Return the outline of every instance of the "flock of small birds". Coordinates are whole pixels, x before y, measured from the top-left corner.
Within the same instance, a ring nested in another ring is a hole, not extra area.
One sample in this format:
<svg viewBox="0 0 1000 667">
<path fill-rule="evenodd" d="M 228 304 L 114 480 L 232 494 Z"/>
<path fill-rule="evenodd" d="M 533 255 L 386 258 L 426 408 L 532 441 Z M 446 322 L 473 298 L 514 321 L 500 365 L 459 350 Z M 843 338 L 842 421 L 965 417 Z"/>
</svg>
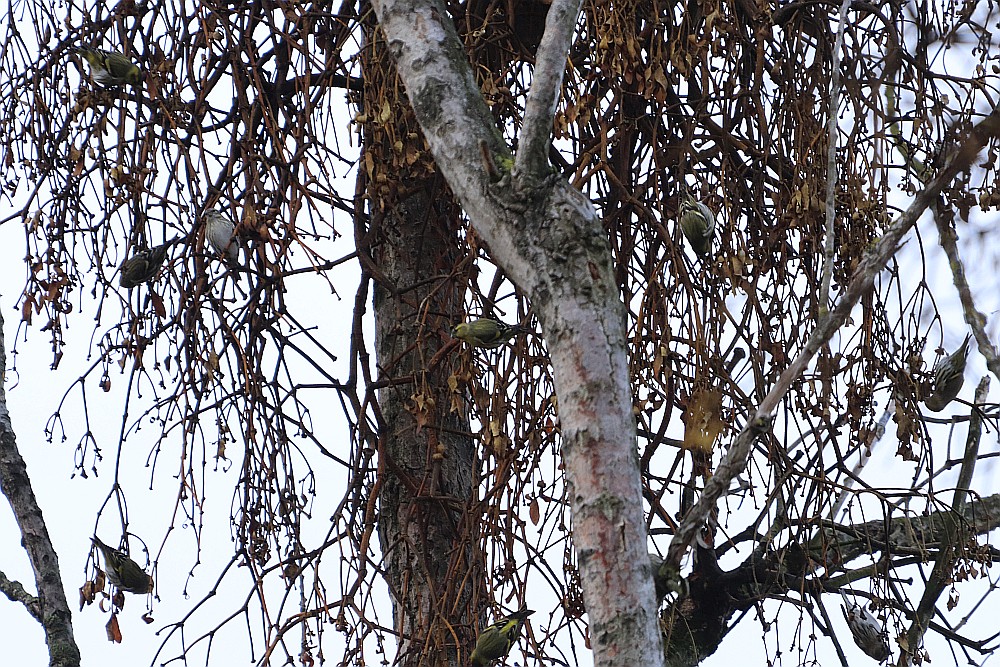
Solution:
<svg viewBox="0 0 1000 667">
<path fill-rule="evenodd" d="M 89 65 L 92 79 L 97 84 L 106 88 L 113 88 L 127 85 L 135 87 L 141 84 L 145 76 L 143 71 L 124 55 L 119 52 L 87 48 L 79 48 L 75 51 L 82 56 Z M 168 249 L 182 238 L 176 237 L 158 246 L 139 249 L 119 267 L 119 283 L 122 288 L 131 289 L 141 284 L 150 282 L 155 278 L 166 257 Z M 205 240 L 217 256 L 221 256 L 231 267 L 238 265 L 239 245 L 235 233 L 235 226 L 231 218 L 221 210 L 211 209 L 204 213 L 205 227 Z"/>
<path fill-rule="evenodd" d="M 534 611 L 523 609 L 501 618 L 481 631 L 471 656 L 472 667 L 484 667 L 506 656 L 515 642 L 526 619 Z M 962 387 L 971 336 L 966 337 L 960 348 L 940 361 L 934 368 L 933 392 L 923 401 L 928 410 L 939 412 L 957 396 Z M 145 76 L 141 69 L 121 53 L 87 48 L 77 49 L 89 64 L 93 81 L 103 86 L 139 85 Z M 715 216 L 705 204 L 688 194 L 681 199 L 677 218 L 681 231 L 695 253 L 701 258 L 709 254 L 716 232 Z M 845 597 L 842 611 L 856 643 L 867 655 L 880 662 L 887 660 L 891 655 L 885 632 L 876 618 L 861 605 Z M 134 561 L 121 551 L 113 548 L 94 537 L 93 542 L 104 557 L 108 580 L 123 591 L 146 595 L 152 591 L 153 579 Z M 528 331 L 519 325 L 510 325 L 492 318 L 484 317 L 454 325 L 451 335 L 475 348 L 494 349 L 510 342 L 514 337 Z M 152 248 L 139 250 L 121 264 L 119 284 L 127 289 L 153 281 L 166 257 L 168 249 L 182 238 L 176 237 Z M 223 211 L 212 209 L 205 212 L 205 239 L 214 252 L 232 266 L 237 264 L 239 256 L 234 223 Z"/>
</svg>

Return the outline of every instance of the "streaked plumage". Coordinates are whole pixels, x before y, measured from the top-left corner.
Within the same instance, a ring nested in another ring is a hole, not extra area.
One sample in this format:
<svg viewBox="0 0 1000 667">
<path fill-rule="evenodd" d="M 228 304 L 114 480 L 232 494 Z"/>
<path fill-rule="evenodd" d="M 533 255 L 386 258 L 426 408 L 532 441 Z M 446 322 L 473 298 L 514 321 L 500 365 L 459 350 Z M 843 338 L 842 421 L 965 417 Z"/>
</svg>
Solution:
<svg viewBox="0 0 1000 667">
<path fill-rule="evenodd" d="M 76 49 L 87 61 L 90 66 L 93 80 L 100 85 L 107 87 L 119 86 L 126 83 L 135 86 L 141 82 L 143 75 L 141 70 L 124 55 L 117 52 L 84 48 Z"/>
<path fill-rule="evenodd" d="M 491 318 L 480 318 L 472 321 L 460 323 L 454 326 L 450 332 L 453 337 L 464 341 L 472 346 L 487 349 L 491 349 L 499 347 L 518 334 L 524 332 L 523 328 L 517 325 L 513 326 Z"/>
<path fill-rule="evenodd" d="M 933 392 L 924 402 L 926 407 L 930 410 L 936 412 L 943 410 L 950 402 L 956 398 L 964 383 L 964 373 L 966 366 L 971 335 L 967 335 L 963 343 L 958 350 L 939 361 L 935 366 L 934 371 Z"/>
<path fill-rule="evenodd" d="M 119 282 L 120 286 L 130 289 L 140 284 L 151 281 L 157 274 L 165 258 L 167 250 L 178 239 L 175 238 L 163 244 L 150 249 L 141 250 L 123 262 L 120 268 L 120 277 Z"/>
<path fill-rule="evenodd" d="M 227 214 L 215 209 L 211 209 L 205 212 L 206 225 L 205 238 L 216 254 L 224 256 L 230 265 L 237 263 L 239 254 L 238 241 L 234 236 L 235 226 Z"/>
<path fill-rule="evenodd" d="M 111 583 L 123 591 L 138 594 L 146 594 L 151 592 L 153 588 L 153 579 L 134 561 L 122 552 L 107 545 L 94 536 L 91 541 L 101 552 L 104 558 L 107 578 Z"/>
<path fill-rule="evenodd" d="M 650 552 L 648 554 L 657 602 L 659 606 L 669 593 L 675 593 L 680 597 L 686 596 L 687 581 L 681 577 L 675 568 L 666 565 L 665 560 L 656 553 Z"/>
<path fill-rule="evenodd" d="M 685 195 L 681 202 L 678 214 L 678 219 L 682 232 L 697 255 L 704 256 L 710 251 L 715 232 L 715 216 L 707 206 L 689 195 Z"/>
<path fill-rule="evenodd" d="M 517 639 L 521 628 L 526 618 L 535 612 L 527 609 L 522 609 L 491 624 L 480 632 L 474 649 L 470 657 L 472 667 L 485 667 L 496 660 L 506 656 Z"/>
<path fill-rule="evenodd" d="M 862 651 L 879 662 L 887 660 L 891 655 L 890 648 L 881 624 L 866 608 L 855 602 L 851 602 L 843 592 L 841 592 L 844 602 L 842 606 L 842 611 L 853 636 L 855 642 Z"/>
</svg>

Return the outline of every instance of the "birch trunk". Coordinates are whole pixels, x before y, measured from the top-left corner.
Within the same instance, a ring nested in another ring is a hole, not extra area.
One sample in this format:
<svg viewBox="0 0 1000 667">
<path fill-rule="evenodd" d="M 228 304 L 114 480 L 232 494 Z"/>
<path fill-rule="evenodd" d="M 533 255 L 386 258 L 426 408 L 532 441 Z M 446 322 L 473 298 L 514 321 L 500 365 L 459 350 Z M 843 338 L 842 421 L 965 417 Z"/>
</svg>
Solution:
<svg viewBox="0 0 1000 667">
<path fill-rule="evenodd" d="M 662 665 L 663 659 L 646 548 L 646 538 L 625 347 L 623 304 L 615 284 L 609 243 L 590 201 L 548 171 L 546 155 L 555 104 L 579 3 L 554 1 L 538 54 L 516 165 L 505 146 L 476 85 L 445 6 L 436 1 L 379 0 L 374 7 L 408 95 L 438 165 L 496 260 L 530 297 L 544 331 L 552 362 L 558 396 L 564 460 L 574 525 L 573 530 L 596 665 L 630 667 Z"/>
</svg>

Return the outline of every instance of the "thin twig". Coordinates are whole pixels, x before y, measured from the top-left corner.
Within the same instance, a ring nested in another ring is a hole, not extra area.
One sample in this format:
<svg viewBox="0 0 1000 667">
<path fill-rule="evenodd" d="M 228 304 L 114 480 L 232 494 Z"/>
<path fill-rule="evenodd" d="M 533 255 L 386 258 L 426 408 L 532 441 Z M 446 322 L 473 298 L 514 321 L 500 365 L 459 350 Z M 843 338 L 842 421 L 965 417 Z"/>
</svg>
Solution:
<svg viewBox="0 0 1000 667">
<path fill-rule="evenodd" d="M 817 351 L 830 340 L 836 331 L 845 323 L 857 302 L 872 287 L 875 278 L 898 249 L 903 237 L 944 188 L 961 171 L 969 166 L 989 139 L 1000 133 L 1000 107 L 996 107 L 985 119 L 975 126 L 966 140 L 953 154 L 946 167 L 915 198 L 913 202 L 864 256 L 858 265 L 855 275 L 831 312 L 820 320 L 801 352 L 779 377 L 774 386 L 762 401 L 754 416 L 741 431 L 705 487 L 701 496 L 682 522 L 669 547 L 666 560 L 668 565 L 679 569 L 681 558 L 718 502 L 727 492 L 732 480 L 746 469 L 748 457 L 754 440 L 770 428 L 777 408 L 795 380 L 802 374 Z"/>
<path fill-rule="evenodd" d="M 954 283 L 960 297 L 965 319 L 971 328 L 980 352 L 984 357 L 991 373 L 1000 381 L 1000 360 L 994 347 L 985 331 L 986 318 L 977 308 L 964 269 L 964 265 L 958 251 L 956 230 L 950 223 L 949 216 L 938 210 L 934 217 L 939 234 L 941 245 L 949 261 Z"/>
<path fill-rule="evenodd" d="M 823 317 L 828 311 L 834 262 L 834 238 L 836 207 L 836 195 L 838 180 L 837 159 L 838 137 L 838 111 L 840 95 L 840 78 L 841 58 L 847 14 L 852 0 L 842 0 L 838 22 L 836 41 L 832 57 L 832 73 L 830 89 L 827 126 L 828 146 L 826 202 L 826 216 L 823 269 L 820 291 L 818 312 Z"/>
</svg>

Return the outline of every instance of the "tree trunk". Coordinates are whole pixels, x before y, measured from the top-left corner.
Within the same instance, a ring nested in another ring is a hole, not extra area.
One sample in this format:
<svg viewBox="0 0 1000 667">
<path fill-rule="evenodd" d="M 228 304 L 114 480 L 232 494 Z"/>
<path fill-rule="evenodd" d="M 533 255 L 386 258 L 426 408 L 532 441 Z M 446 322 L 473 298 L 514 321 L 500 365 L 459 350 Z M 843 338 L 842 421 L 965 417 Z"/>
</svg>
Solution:
<svg viewBox="0 0 1000 667">
<path fill-rule="evenodd" d="M 483 99 L 444 4 L 434 0 L 377 0 L 373 5 L 416 115 L 438 166 L 499 265 L 527 294 L 542 326 L 553 364 L 573 531 L 596 666 L 601 667 L 650 667 L 664 664 L 649 563 L 625 345 L 623 304 L 615 283 L 609 242 L 590 201 L 565 181 L 554 177 L 546 163 L 555 107 L 580 2 L 554 0 L 547 16 L 545 34 L 539 47 L 516 158 L 512 158 Z"/>
<path fill-rule="evenodd" d="M 440 280 L 459 259 L 453 210 L 434 204 L 434 185 L 427 181 L 389 212 L 372 216 L 379 234 L 374 257 L 383 279 L 393 286 L 377 285 L 375 293 L 376 346 L 380 372 L 379 406 L 383 422 L 379 448 L 381 474 L 379 532 L 400 640 L 398 665 L 457 665 L 455 636 L 450 629 L 457 623 L 470 624 L 471 601 L 476 579 L 469 576 L 472 560 L 472 529 L 465 521 L 472 493 L 473 446 L 463 414 L 452 412 L 447 381 L 449 365 L 433 358 L 450 339 L 442 335 L 455 313 L 462 312 L 461 293 L 452 282 Z M 462 639 L 472 641 L 471 631 Z"/>
</svg>

